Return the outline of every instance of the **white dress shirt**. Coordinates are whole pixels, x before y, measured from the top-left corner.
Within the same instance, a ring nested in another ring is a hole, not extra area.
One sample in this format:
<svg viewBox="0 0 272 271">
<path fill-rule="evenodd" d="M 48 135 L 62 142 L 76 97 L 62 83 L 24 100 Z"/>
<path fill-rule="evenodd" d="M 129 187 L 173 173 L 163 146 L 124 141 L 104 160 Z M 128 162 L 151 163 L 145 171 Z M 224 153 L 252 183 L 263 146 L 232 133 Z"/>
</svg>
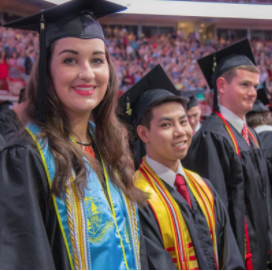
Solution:
<svg viewBox="0 0 272 271">
<path fill-rule="evenodd" d="M 245 117 L 243 120 L 231 111 L 225 107 L 219 104 L 219 109 L 222 115 L 240 134 L 242 134 L 242 130 L 245 123 L 246 125 L 246 122 Z"/>
<path fill-rule="evenodd" d="M 259 126 L 253 129 L 256 131 L 257 135 L 258 134 L 265 131 L 272 131 L 272 126 L 270 125 L 263 125 Z"/>
<path fill-rule="evenodd" d="M 179 160 L 179 164 L 177 172 L 172 171 L 172 170 L 160 163 L 152 159 L 146 155 L 146 162 L 152 169 L 156 174 L 156 175 L 164 181 L 169 185 L 175 189 L 176 189 L 175 185 L 176 174 L 179 174 L 183 176 L 186 181 L 186 176 L 184 170 L 180 161 Z"/>
<path fill-rule="evenodd" d="M 199 121 L 194 131 L 196 133 L 201 127 L 201 125 Z"/>
</svg>

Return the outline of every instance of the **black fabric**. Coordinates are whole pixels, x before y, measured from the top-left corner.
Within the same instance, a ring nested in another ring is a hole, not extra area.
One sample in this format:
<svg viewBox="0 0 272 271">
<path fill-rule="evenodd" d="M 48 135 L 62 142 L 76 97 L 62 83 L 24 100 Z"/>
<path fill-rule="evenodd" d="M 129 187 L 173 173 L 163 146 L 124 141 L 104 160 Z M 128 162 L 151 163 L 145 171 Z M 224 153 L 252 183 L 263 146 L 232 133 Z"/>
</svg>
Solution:
<svg viewBox="0 0 272 271">
<path fill-rule="evenodd" d="M 230 69 L 241 65 L 256 65 L 256 64 L 249 42 L 247 38 L 243 40 L 238 42 L 200 59 L 198 59 L 198 63 L 207 82 L 211 90 L 215 87 L 214 81 L 225 72 Z"/>
<path fill-rule="evenodd" d="M 208 225 L 206 219 L 189 188 L 188 189 L 190 195 L 192 206 L 192 210 L 184 198 L 173 188 L 164 182 L 165 185 L 178 204 L 188 227 L 191 236 L 199 266 L 199 269 L 205 270 L 216 269 L 212 240 L 211 241 Z M 216 235 L 220 269 L 244 269 L 244 264 L 230 226 L 229 219 L 225 208 L 214 188 L 210 185 L 209 181 L 205 180 L 209 186 L 214 196 L 215 204 L 216 228 Z M 140 209 L 140 219 L 142 224 L 149 265 L 150 269 L 176 269 L 169 253 L 164 248 L 162 239 L 156 218 L 150 206 L 146 205 L 145 207 Z"/>
<path fill-rule="evenodd" d="M 0 112 L 5 109 L 7 109 L 13 104 L 9 101 L 5 101 L 1 103 L 0 104 Z"/>
<path fill-rule="evenodd" d="M 262 113 L 267 112 L 269 111 L 260 100 L 256 100 L 254 103 L 252 108 L 251 111 L 250 111 L 246 114 L 247 116 L 257 113 Z"/>
<path fill-rule="evenodd" d="M 118 103 L 121 111 L 125 114 L 127 110 L 127 103 L 129 102 L 132 112 L 132 116 L 128 124 L 132 126 L 137 127 L 140 123 L 145 112 L 157 101 L 171 97 L 179 96 L 180 101 L 184 106 L 189 100 L 180 96 L 178 91 L 173 84 L 163 69 L 160 64 L 158 64 L 138 82 L 125 93 L 118 99 Z"/>
<path fill-rule="evenodd" d="M 3 148 L 7 145 L 7 142 L 5 138 L 0 134 L 0 152 L 1 152 Z"/>
<path fill-rule="evenodd" d="M 22 125 L 16 114 L 12 109 L 7 108 L 1 111 L 0 112 L 0 135 L 2 135 L 7 142 L 9 141 L 17 135 L 22 128 Z"/>
<path fill-rule="evenodd" d="M 191 109 L 191 108 L 199 105 L 198 99 L 194 96 L 190 96 L 192 97 L 189 97 L 189 102 L 187 104 L 187 110 Z"/>
<path fill-rule="evenodd" d="M 196 172 L 202 176 L 209 179 L 218 193 L 225 205 L 228 211 L 233 231 L 237 241 L 239 249 L 242 255 L 245 255 L 245 241 L 244 218 L 246 217 L 249 230 L 250 244 L 254 269 L 267 269 L 268 250 L 272 251 L 271 248 L 272 241 L 271 220 L 271 196 L 266 164 L 262 149 L 257 149 L 250 137 L 251 146 L 248 146 L 243 136 L 230 125 L 233 133 L 238 143 L 241 154 L 241 160 L 237 155 L 232 141 L 223 123 L 216 114 L 212 114 L 202 126 L 200 131 L 193 137 L 192 142 L 187 155 L 183 162 L 184 166 Z M 251 130 L 253 134 L 257 137 L 253 130 Z"/>
<path fill-rule="evenodd" d="M 223 49 L 202 58 L 198 59 L 198 63 L 205 78 L 210 88 L 210 89 L 214 89 L 213 102 L 213 108 L 215 112 L 219 112 L 217 92 L 216 82 L 219 77 L 224 73 L 231 69 L 242 65 L 251 66 L 257 66 L 249 43 L 248 39 L 244 39 Z"/>
<path fill-rule="evenodd" d="M 0 262 L 1 269 L 61 269 L 71 269 L 70 263 L 64 241 L 50 195 L 49 186 L 40 156 L 31 137 L 25 132 L 9 144 L 0 154 L 0 222 Z M 141 242 L 139 250 L 143 252 L 141 262 L 146 268 L 145 249 Z"/>
<path fill-rule="evenodd" d="M 206 91 L 202 90 L 187 90 L 183 91 L 179 91 L 179 92 L 181 96 L 189 98 L 189 102 L 188 100 L 186 108 L 187 110 L 191 109 L 191 108 L 199 105 L 199 102 L 196 95 L 198 94 L 202 94 Z"/>
<path fill-rule="evenodd" d="M 134 160 L 135 168 L 138 168 L 140 163 L 142 159 L 146 153 L 144 143 L 138 138 L 136 130 L 137 126 L 141 123 L 143 115 L 157 102 L 162 101 L 169 101 L 169 102 L 174 100 L 181 103 L 185 107 L 189 99 L 182 97 L 169 78 L 161 66 L 158 64 L 136 84 L 125 93 L 118 99 L 118 107 L 119 105 L 118 115 L 121 120 L 126 123 L 127 127 L 131 132 L 130 143 L 130 148 L 134 156 Z"/>
<path fill-rule="evenodd" d="M 271 191 L 272 194 L 272 143 L 272 131 L 264 131 L 260 133 L 258 133 L 258 134 L 264 153 L 266 159 L 268 172 Z"/>
<path fill-rule="evenodd" d="M 247 116 L 256 113 L 261 113 L 270 111 L 265 107 L 266 104 L 267 106 L 270 102 L 267 96 L 265 89 L 261 84 L 257 91 L 257 97 L 250 112 L 247 113 Z"/>
<path fill-rule="evenodd" d="M 10 27 L 18 29 L 36 31 L 40 31 L 40 21 L 42 14 L 44 15 L 46 36 L 46 45 L 47 45 L 59 39 L 66 37 L 74 37 L 90 39 L 91 38 L 99 38 L 104 40 L 104 36 L 102 28 L 96 18 L 100 18 L 116 12 L 122 11 L 126 9 L 126 7 L 107 1 L 100 0 L 73 0 L 40 12 L 36 14 L 4 24 L 6 27 Z"/>
<path fill-rule="evenodd" d="M 41 122 L 46 122 L 47 102 L 46 82 L 47 64 L 47 55 L 46 48 L 54 42 L 60 39 L 70 37 L 85 39 L 99 38 L 105 41 L 103 30 L 96 18 L 99 18 L 116 12 L 125 10 L 126 7 L 107 1 L 101 0 L 76 0 L 72 1 L 69 1 L 61 5 L 58 5 L 30 16 L 17 20 L 5 24 L 5 27 L 10 27 L 18 29 L 37 31 L 39 32 L 39 47 L 40 51 L 39 60 L 39 70 L 38 93 L 38 117 Z"/>
</svg>

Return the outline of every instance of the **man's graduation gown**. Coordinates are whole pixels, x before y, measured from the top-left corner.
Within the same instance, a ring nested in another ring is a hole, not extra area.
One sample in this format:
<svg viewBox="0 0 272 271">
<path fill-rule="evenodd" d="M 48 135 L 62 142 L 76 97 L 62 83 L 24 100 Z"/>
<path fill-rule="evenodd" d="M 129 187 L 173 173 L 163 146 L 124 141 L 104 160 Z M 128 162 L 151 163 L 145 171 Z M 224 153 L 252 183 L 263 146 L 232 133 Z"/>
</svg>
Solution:
<svg viewBox="0 0 272 271">
<path fill-rule="evenodd" d="M 188 186 L 188 190 L 191 200 L 192 210 L 184 198 L 173 188 L 164 181 L 164 184 L 178 205 L 185 220 L 189 230 L 194 247 L 198 263 L 199 269 L 205 270 L 212 269 L 216 269 L 213 247 L 207 222 L 205 217 Z M 219 262 L 219 269 L 244 269 L 244 264 L 231 229 L 227 212 L 217 193 L 207 180 L 205 180 L 209 187 L 214 197 L 216 228 L 216 234 Z M 148 262 L 150 269 L 176 269 L 176 268 L 169 253 L 165 250 L 157 221 L 150 205 L 149 204 L 142 208 L 139 209 L 139 214 L 145 240 L 145 244 L 147 252 Z"/>
<path fill-rule="evenodd" d="M 0 265 L 1 269 L 71 269 L 71 267 L 63 237 L 54 206 L 50 196 L 50 191 L 43 164 L 34 142 L 30 136 L 26 133 L 4 149 L 0 155 L 0 182 L 1 186 L 0 193 Z M 140 240 L 141 262 L 143 269 L 148 269 L 145 253 L 144 242 Z"/>
<path fill-rule="evenodd" d="M 244 220 L 246 216 L 249 234 L 250 246 L 250 250 L 252 254 L 253 269 L 267 269 L 268 251 L 272 251 L 271 242 L 272 237 L 271 224 L 271 198 L 266 163 L 262 149 L 257 149 L 251 137 L 248 137 L 252 146 L 248 146 L 242 135 L 230 124 L 229 124 L 238 144 L 241 155 L 241 159 L 237 154 L 232 141 L 221 119 L 217 115 L 212 114 L 203 125 L 200 131 L 194 136 L 186 158 L 183 161 L 183 165 L 187 168 L 196 172 L 202 176 L 209 179 L 223 201 L 228 210 L 231 224 L 240 251 L 243 256 L 245 255 L 245 229 Z M 255 132 L 250 129 L 250 130 L 257 139 Z"/>
</svg>

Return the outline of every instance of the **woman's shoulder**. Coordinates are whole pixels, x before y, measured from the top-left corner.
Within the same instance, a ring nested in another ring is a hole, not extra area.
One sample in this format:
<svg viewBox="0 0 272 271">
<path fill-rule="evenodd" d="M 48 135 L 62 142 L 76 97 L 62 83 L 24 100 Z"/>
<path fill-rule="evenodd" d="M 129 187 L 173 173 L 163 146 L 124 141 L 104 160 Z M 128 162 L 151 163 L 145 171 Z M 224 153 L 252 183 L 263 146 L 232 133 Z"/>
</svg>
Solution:
<svg viewBox="0 0 272 271">
<path fill-rule="evenodd" d="M 27 156 L 31 156 L 35 157 L 39 160 L 39 153 L 35 143 L 27 131 L 22 131 L 19 135 L 8 142 L 1 152 L 1 157 L 5 156 L 10 156 L 10 158 L 18 156 L 23 156 L 23 155 Z"/>
</svg>

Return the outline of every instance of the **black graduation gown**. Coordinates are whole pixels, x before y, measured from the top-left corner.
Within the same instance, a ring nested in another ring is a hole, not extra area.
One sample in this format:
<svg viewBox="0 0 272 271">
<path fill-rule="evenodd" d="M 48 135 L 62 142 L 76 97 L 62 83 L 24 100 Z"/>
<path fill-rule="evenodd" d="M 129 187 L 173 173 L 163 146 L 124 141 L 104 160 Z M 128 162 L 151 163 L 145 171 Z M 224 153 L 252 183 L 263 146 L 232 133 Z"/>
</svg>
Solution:
<svg viewBox="0 0 272 271">
<path fill-rule="evenodd" d="M 271 191 L 272 189 L 271 184 L 272 186 L 272 131 L 264 131 L 260 133 L 258 133 L 258 136 L 259 138 L 263 149 L 267 164 L 269 178 L 270 184 Z"/>
<path fill-rule="evenodd" d="M 268 250 L 272 251 L 271 248 L 272 241 L 271 220 L 271 197 L 267 171 L 266 162 L 261 148 L 257 149 L 249 136 L 251 145 L 249 147 L 242 135 L 230 124 L 231 129 L 238 143 L 241 155 L 241 160 L 236 152 L 232 141 L 221 119 L 217 115 L 212 114 L 193 138 L 192 142 L 187 155 L 182 164 L 187 168 L 192 170 L 204 177 L 209 179 L 220 196 L 228 210 L 232 228 L 238 244 L 241 254 L 245 256 L 245 241 L 244 218 L 246 216 L 249 233 L 250 245 L 252 255 L 253 269 L 267 269 Z M 257 135 L 251 130 L 254 135 L 258 139 Z"/>
<path fill-rule="evenodd" d="M 2 149 L 6 146 L 7 142 L 5 138 L 0 134 L 0 153 Z"/>
<path fill-rule="evenodd" d="M 31 137 L 25 132 L 4 149 L 0 155 L 0 262 L 0 269 L 71 269 L 64 241 L 53 204 L 50 200 L 50 192 L 48 183 L 42 162 L 39 154 Z M 142 268 L 148 269 L 145 253 L 144 241 L 140 241 L 141 260 Z"/>
<path fill-rule="evenodd" d="M 208 225 L 205 217 L 202 211 L 188 186 L 187 187 L 190 195 L 192 206 L 192 210 L 184 198 L 173 188 L 164 182 L 165 185 L 178 204 L 188 227 L 191 236 L 199 266 L 199 269 L 205 270 L 216 269 L 212 240 L 211 241 Z M 240 253 L 231 228 L 228 215 L 223 203 L 222 202 L 214 188 L 210 185 L 209 181 L 205 180 L 209 186 L 214 197 L 215 206 L 216 232 L 217 244 L 220 269 L 244 269 L 244 263 Z M 149 204 L 144 207 L 140 209 L 140 219 L 143 230 L 148 260 L 148 262 L 150 269 L 176 269 L 176 268 L 169 253 L 164 248 L 162 239 L 156 218 Z"/>
<path fill-rule="evenodd" d="M 9 141 L 17 135 L 22 128 L 22 125 L 16 114 L 12 109 L 6 108 L 0 111 L 0 135 L 2 135 L 8 143 L 8 141 Z"/>
</svg>

